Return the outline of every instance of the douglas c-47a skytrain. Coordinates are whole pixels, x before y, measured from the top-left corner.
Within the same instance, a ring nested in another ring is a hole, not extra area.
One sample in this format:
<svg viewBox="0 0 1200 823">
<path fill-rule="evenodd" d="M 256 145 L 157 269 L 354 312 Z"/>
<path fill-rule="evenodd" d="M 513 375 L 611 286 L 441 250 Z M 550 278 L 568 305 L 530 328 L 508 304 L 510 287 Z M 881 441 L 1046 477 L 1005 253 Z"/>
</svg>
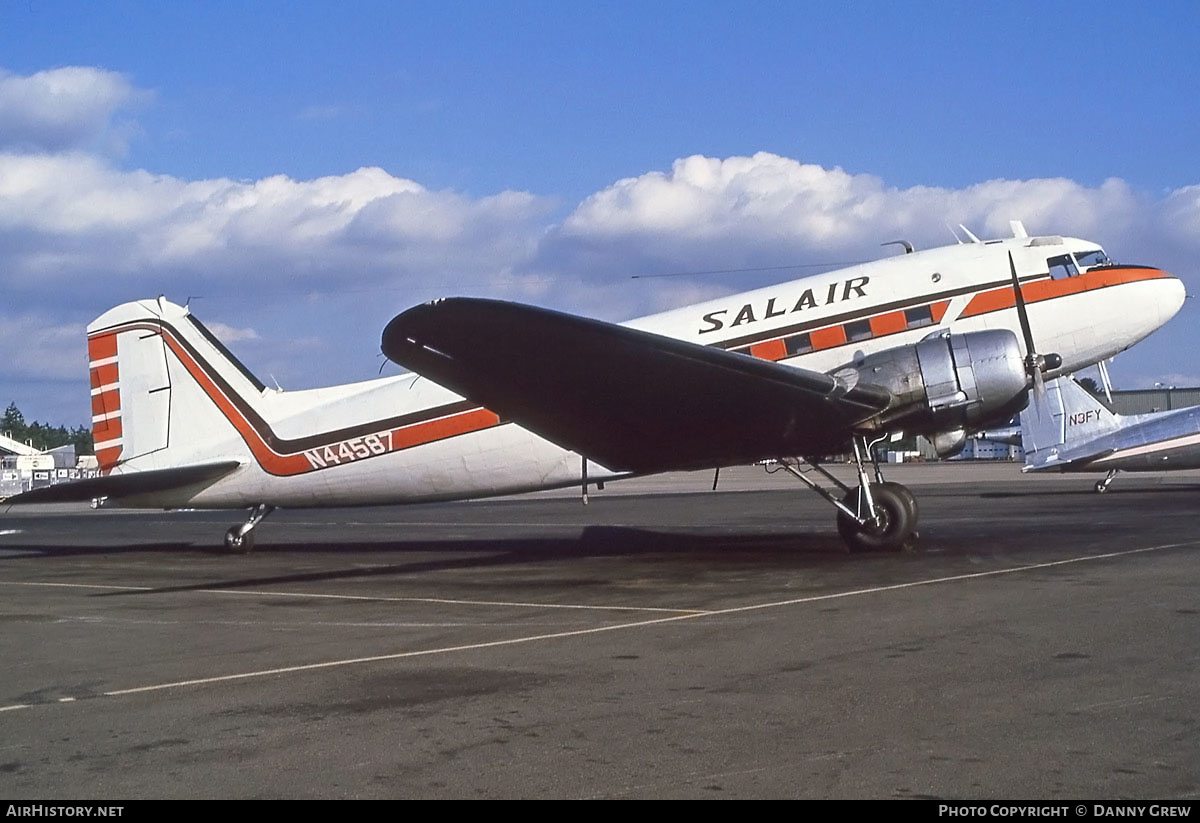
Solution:
<svg viewBox="0 0 1200 823">
<path fill-rule="evenodd" d="M 871 442 L 899 433 L 926 435 L 944 456 L 961 449 L 967 432 L 1005 421 L 1026 405 L 1030 387 L 1124 351 L 1173 317 L 1185 298 L 1181 281 L 1156 268 L 1113 264 L 1096 242 L 1057 236 L 1031 237 L 1015 222 L 1012 238 L 908 253 L 618 324 L 507 302 L 456 297 L 418 306 L 396 316 L 382 333 L 383 353 L 414 373 L 334 387 L 288 392 L 268 388 L 251 374 L 187 309 L 161 299 L 126 303 L 103 314 L 88 327 L 94 435 L 102 476 L 25 493 L 9 502 L 97 498 L 146 507 L 250 508 L 250 518 L 226 532 L 225 543 L 231 550 L 248 550 L 257 524 L 275 507 L 337 506 L 459 499 L 582 484 L 662 471 L 711 468 L 775 459 L 836 507 L 839 532 L 852 549 L 898 549 L 914 540 L 918 506 L 906 487 L 884 481 L 870 459 Z M 847 488 L 821 467 L 821 459 L 832 454 L 852 454 L 858 470 L 858 486 Z"/>
<path fill-rule="evenodd" d="M 1200 407 L 1194 407 L 1126 416 L 1115 413 L 1068 375 L 1047 382 L 1043 397 L 1021 413 L 1021 439 L 1025 452 L 1025 472 L 1106 472 L 1105 478 L 1096 482 L 1094 489 L 1103 494 L 1120 471 L 1138 472 L 1200 469 Z"/>
</svg>

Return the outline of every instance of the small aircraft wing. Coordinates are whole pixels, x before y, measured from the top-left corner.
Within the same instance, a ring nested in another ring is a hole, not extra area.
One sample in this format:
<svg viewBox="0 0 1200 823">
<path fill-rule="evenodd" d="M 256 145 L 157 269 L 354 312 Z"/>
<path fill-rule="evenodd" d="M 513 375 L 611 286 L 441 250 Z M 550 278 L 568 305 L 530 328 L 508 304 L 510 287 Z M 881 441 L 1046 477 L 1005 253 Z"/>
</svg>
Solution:
<svg viewBox="0 0 1200 823">
<path fill-rule="evenodd" d="M 213 481 L 231 472 L 241 464 L 237 461 L 223 461 L 211 463 L 110 475 L 57 484 L 25 492 L 4 500 L 3 505 L 81 501 L 104 497 L 121 498 L 171 490 L 197 484 Z"/>
<path fill-rule="evenodd" d="M 600 321 L 510 302 L 454 297 L 415 307 L 395 317 L 383 332 L 382 349 L 387 357 L 557 444 L 616 471 L 647 472 L 708 467 L 789 455 L 824 455 L 842 450 L 855 425 L 889 406 L 893 395 L 881 387 L 849 384 L 835 377 Z"/>
</svg>

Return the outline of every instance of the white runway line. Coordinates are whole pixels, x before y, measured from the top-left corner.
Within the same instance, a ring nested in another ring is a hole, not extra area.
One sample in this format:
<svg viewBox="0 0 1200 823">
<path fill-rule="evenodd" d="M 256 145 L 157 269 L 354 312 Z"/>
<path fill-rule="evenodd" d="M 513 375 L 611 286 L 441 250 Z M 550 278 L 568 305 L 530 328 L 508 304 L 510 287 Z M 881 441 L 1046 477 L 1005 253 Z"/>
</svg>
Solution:
<svg viewBox="0 0 1200 823">
<path fill-rule="evenodd" d="M 76 588 L 124 591 L 141 591 L 148 590 L 148 587 L 126 586 L 91 584 L 54 583 L 46 582 L 9 581 L 0 581 L 0 585 L 24 587 Z"/>
<path fill-rule="evenodd" d="M 1188 541 L 1099 554 L 973 573 L 955 575 L 771 602 L 583 629 L 534 635 L 503 640 L 329 661 L 161 683 L 102 692 L 96 697 L 115 697 L 176 689 L 193 686 L 223 683 L 304 672 L 494 648 L 640 628 L 675 622 L 820 602 L 909 589 L 931 585 L 969 581 L 1088 562 L 1132 556 L 1178 548 L 1200 545 L 1200 541 Z M 32 707 L 26 703 L 0 707 L 0 712 Z"/>
<path fill-rule="evenodd" d="M 562 604 L 514 601 L 490 601 L 435 598 L 395 597 L 284 591 L 206 589 L 187 589 L 192 593 L 241 596 L 278 597 L 409 603 L 424 603 L 441 605 L 496 606 L 523 608 L 643 612 L 693 615 L 706 614 L 704 610 L 650 607 L 579 604 Z M 154 587 L 14 581 L 0 580 L 0 585 L 20 587 L 47 587 L 95 589 L 100 590 L 154 592 Z M 177 590 L 170 593 L 181 593 Z"/>
<path fill-rule="evenodd" d="M 649 612 L 675 614 L 706 614 L 703 610 L 650 607 L 544 603 L 513 601 L 496 601 L 406 597 L 384 597 L 361 595 L 349 595 L 314 593 L 308 593 L 207 589 L 202 591 L 208 593 L 234 595 L 252 594 L 260 596 L 301 597 L 328 599 L 422 603 L 446 605 L 493 606 L 528 608 L 582 610 L 621 611 Z"/>
</svg>

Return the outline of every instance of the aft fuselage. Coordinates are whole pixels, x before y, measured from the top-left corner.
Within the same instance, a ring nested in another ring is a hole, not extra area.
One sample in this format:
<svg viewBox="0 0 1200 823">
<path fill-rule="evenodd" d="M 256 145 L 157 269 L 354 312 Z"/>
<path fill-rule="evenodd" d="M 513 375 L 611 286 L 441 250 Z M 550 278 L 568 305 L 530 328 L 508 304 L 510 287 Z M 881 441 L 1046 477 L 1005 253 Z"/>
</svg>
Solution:
<svg viewBox="0 0 1200 823">
<path fill-rule="evenodd" d="M 1200 468 L 1200 406 L 1176 410 L 1121 417 L 1119 428 L 1078 446 L 1064 456 L 1070 461 L 1060 470 L 1068 472 L 1100 472 L 1116 470 L 1133 472 L 1179 470 Z M 1076 457 L 1072 455 L 1084 453 L 1092 457 Z"/>
</svg>

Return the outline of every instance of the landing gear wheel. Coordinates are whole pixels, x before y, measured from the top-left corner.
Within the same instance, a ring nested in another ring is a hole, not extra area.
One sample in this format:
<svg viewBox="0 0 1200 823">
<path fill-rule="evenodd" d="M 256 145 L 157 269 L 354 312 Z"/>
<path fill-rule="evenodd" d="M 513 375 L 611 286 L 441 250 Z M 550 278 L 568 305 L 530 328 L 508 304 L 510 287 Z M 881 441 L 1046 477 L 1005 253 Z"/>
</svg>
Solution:
<svg viewBox="0 0 1200 823">
<path fill-rule="evenodd" d="M 837 520 L 839 534 L 852 551 L 874 552 L 903 550 L 914 533 L 916 522 L 916 502 L 909 491 L 899 484 L 884 483 L 871 485 L 871 493 L 878 517 L 873 521 L 861 524 L 840 511 Z M 856 510 L 858 506 L 859 490 L 855 488 L 842 500 L 849 509 Z"/>
<path fill-rule="evenodd" d="M 874 495 L 876 488 L 885 487 L 895 492 L 906 503 L 911 521 L 913 527 L 917 524 L 919 516 L 919 509 L 916 497 L 907 486 L 898 483 L 890 482 L 883 482 L 872 485 L 872 492 Z"/>
<path fill-rule="evenodd" d="M 243 533 L 243 526 L 232 526 L 225 534 L 224 539 L 224 545 L 227 551 L 231 553 L 242 554 L 249 552 L 253 547 L 254 540 L 252 532 Z"/>
<path fill-rule="evenodd" d="M 1103 494 L 1107 492 L 1108 488 L 1108 483 L 1103 480 L 1095 482 L 1094 488 L 1095 492 L 1099 494 Z"/>
</svg>

